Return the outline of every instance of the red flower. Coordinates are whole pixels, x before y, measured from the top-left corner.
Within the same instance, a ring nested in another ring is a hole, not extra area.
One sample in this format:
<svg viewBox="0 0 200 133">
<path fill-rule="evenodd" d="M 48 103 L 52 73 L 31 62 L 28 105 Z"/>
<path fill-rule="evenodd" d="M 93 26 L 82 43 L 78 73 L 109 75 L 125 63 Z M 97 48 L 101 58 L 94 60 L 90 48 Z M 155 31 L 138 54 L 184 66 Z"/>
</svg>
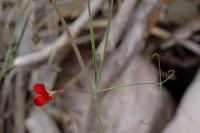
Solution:
<svg viewBox="0 0 200 133">
<path fill-rule="evenodd" d="M 34 97 L 33 100 L 34 104 L 38 106 L 42 106 L 52 100 L 53 96 L 54 93 L 48 92 L 47 92 L 44 84 L 38 83 L 34 85 L 34 91 L 38 94 L 40 95 Z"/>
</svg>

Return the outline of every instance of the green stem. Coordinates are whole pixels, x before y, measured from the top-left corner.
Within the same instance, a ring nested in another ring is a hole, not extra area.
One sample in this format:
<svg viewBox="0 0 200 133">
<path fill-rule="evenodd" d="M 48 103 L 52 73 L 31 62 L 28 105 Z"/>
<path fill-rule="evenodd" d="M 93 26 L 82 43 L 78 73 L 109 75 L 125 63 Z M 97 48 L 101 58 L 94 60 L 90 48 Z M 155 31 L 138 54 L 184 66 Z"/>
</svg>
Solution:
<svg viewBox="0 0 200 133">
<path fill-rule="evenodd" d="M 101 88 L 100 87 L 101 78 L 102 72 L 103 67 L 106 53 L 107 52 L 108 42 L 109 35 L 111 26 L 112 15 L 113 11 L 113 4 L 114 0 L 111 0 L 109 7 L 109 14 L 107 27 L 106 32 L 104 37 L 105 43 L 103 51 L 103 54 L 101 56 L 99 68 L 98 80 L 97 85 L 98 88 L 97 89 Z"/>
<path fill-rule="evenodd" d="M 87 82 L 90 87 L 90 89 L 93 89 L 91 82 L 90 84 L 90 79 L 86 68 L 85 65 L 85 64 L 81 56 L 79 49 L 78 49 L 76 41 L 72 35 L 68 25 L 65 21 L 63 16 L 61 14 L 59 10 L 56 5 L 55 0 L 50 0 L 50 1 L 55 9 L 60 19 L 62 24 L 65 28 L 65 30 L 68 36 L 69 41 L 70 41 L 76 55 L 79 63 L 84 74 L 85 78 Z"/>
<path fill-rule="evenodd" d="M 11 45 L 10 44 L 6 53 L 5 61 L 4 62 L 1 70 L 0 71 L 0 83 L 3 78 L 9 71 L 12 67 L 13 63 L 14 60 L 17 55 L 17 53 L 23 38 L 28 24 L 28 21 L 32 11 L 32 8 L 28 13 L 23 19 L 23 16 L 17 24 L 16 29 L 15 27 L 15 32 L 13 42 Z M 19 32 L 18 30 L 19 28 Z M 19 37 L 18 35 L 19 33 Z"/>
<path fill-rule="evenodd" d="M 130 84 L 117 86 L 111 87 L 106 88 L 97 90 L 97 94 L 98 93 L 111 90 L 120 88 L 127 87 L 135 86 L 138 85 L 136 86 L 141 85 L 160 85 L 160 83 L 133 83 L 135 84 Z"/>
<path fill-rule="evenodd" d="M 92 49 L 92 54 L 93 62 L 94 70 L 95 82 L 96 88 L 97 86 L 97 81 L 98 77 L 97 72 L 97 68 L 96 53 L 96 49 L 95 45 L 96 47 L 95 42 L 94 35 L 93 22 L 91 13 L 90 0 L 87 1 L 88 5 L 89 19 L 90 36 L 91 45 Z"/>
<path fill-rule="evenodd" d="M 92 96 L 93 98 L 93 105 L 95 106 L 95 110 L 99 124 L 100 124 L 100 132 L 103 133 L 104 133 L 105 129 L 104 131 L 104 127 L 103 122 L 101 117 L 99 105 L 97 92 L 95 91 Z"/>
</svg>

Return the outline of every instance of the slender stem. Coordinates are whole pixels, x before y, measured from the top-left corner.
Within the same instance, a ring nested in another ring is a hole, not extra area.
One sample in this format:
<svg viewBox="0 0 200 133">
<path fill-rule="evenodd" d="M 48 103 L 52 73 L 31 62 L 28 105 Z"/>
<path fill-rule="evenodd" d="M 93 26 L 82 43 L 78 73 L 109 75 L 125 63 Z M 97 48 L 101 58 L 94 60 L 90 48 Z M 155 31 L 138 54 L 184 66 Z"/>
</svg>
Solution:
<svg viewBox="0 0 200 133">
<path fill-rule="evenodd" d="M 80 92 L 88 94 L 92 94 L 92 92 L 85 90 L 80 90 L 74 89 L 70 89 L 65 91 L 71 91 Z"/>
<path fill-rule="evenodd" d="M 101 117 L 99 105 L 97 92 L 95 91 L 93 95 L 92 94 L 93 100 L 93 105 L 95 106 L 95 110 L 99 124 L 100 124 L 100 132 L 103 133 L 104 133 L 105 129 L 104 131 L 104 127 L 103 122 Z"/>
<path fill-rule="evenodd" d="M 63 26 L 64 26 L 69 39 L 69 41 L 70 41 L 76 55 L 78 59 L 78 61 L 84 74 L 85 78 L 87 82 L 90 87 L 90 89 L 93 89 L 91 82 L 90 84 L 90 79 L 86 68 L 84 62 L 82 58 L 79 50 L 77 46 L 76 40 L 74 38 L 71 33 L 68 25 L 65 21 L 63 16 L 61 14 L 56 5 L 55 0 L 50 0 L 50 1 L 55 9 L 60 19 Z"/>
<path fill-rule="evenodd" d="M 97 78 L 95 78 L 96 84 L 96 90 L 99 90 L 101 81 L 100 82 L 101 78 L 102 70 L 104 62 L 105 55 L 107 50 L 108 44 L 108 38 L 110 30 L 112 16 L 113 2 L 115 0 L 111 0 L 111 2 L 109 6 L 109 15 L 107 27 L 106 32 L 104 37 L 105 41 L 104 51 L 103 52 L 103 56 L 101 57 L 100 64 L 98 71 Z M 93 97 L 94 99 L 93 100 L 95 107 L 98 120 L 100 125 L 100 129 L 101 133 L 104 133 L 104 126 L 101 118 L 99 106 L 98 99 L 98 93 L 99 92 L 95 91 Z M 89 14 L 91 13 L 89 9 Z M 96 54 L 95 52 L 94 54 Z"/>
<path fill-rule="evenodd" d="M 140 85 L 154 85 L 152 84 L 157 85 L 161 83 L 133 83 L 135 84 L 130 84 L 117 86 L 111 87 L 106 88 L 97 90 L 97 94 L 98 93 L 111 90 L 120 88 L 133 86 Z"/>
<path fill-rule="evenodd" d="M 109 7 L 109 14 L 107 27 L 106 32 L 104 37 L 105 41 L 104 49 L 103 50 L 103 55 L 102 53 L 99 67 L 98 81 L 97 84 L 98 89 L 97 87 L 98 90 L 100 88 L 101 76 L 104 63 L 105 57 L 107 50 L 108 44 L 108 40 L 111 24 L 112 16 L 113 8 L 113 4 L 114 0 L 111 0 Z"/>
<path fill-rule="evenodd" d="M 160 99 L 159 105 L 162 105 L 163 101 L 162 102 L 163 98 L 162 100 L 163 96 L 162 98 L 163 93 L 162 86 L 163 83 L 161 77 L 162 79 L 161 71 L 160 58 L 159 54 L 156 53 L 151 57 L 155 58 L 153 57 L 157 57 L 158 61 L 159 73 L 159 88 L 161 96 L 161 101 Z M 154 117 L 153 119 L 146 121 L 142 120 L 143 123 L 147 124 L 153 122 Z M 160 113 L 160 110 L 162 109 L 158 109 L 158 113 Z"/>
<path fill-rule="evenodd" d="M 94 35 L 93 22 L 91 13 L 90 0 L 87 0 L 88 6 L 89 18 L 89 22 L 90 34 L 90 38 L 92 50 L 93 63 L 94 69 L 95 82 L 96 88 L 97 86 L 97 81 L 98 77 L 97 72 L 97 66 L 96 53 L 96 49 L 95 45 L 96 47 L 95 42 Z"/>
</svg>

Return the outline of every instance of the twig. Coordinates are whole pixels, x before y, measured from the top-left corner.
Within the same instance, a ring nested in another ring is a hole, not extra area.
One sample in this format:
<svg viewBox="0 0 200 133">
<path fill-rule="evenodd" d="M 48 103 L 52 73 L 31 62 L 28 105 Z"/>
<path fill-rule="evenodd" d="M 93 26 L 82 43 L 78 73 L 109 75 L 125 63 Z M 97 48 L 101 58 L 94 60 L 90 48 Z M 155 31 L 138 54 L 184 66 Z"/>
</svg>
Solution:
<svg viewBox="0 0 200 133">
<path fill-rule="evenodd" d="M 0 108 L 2 108 L 6 105 L 6 101 L 9 96 L 9 95 L 11 92 L 12 91 L 11 82 L 16 74 L 17 74 L 17 69 L 12 69 L 7 75 L 5 78 L 4 85 L 3 83 L 3 88 L 1 92 L 2 95 L 1 98 L 0 102 L 1 100 L 0 104 L 1 102 L 0 106 L 1 104 Z"/>
<path fill-rule="evenodd" d="M 111 29 L 110 30 L 109 41 L 108 52 L 112 51 L 115 47 L 123 33 L 128 23 L 129 18 L 132 12 L 134 7 L 137 2 L 137 0 L 125 0 L 120 7 L 120 8 L 116 15 L 112 21 Z M 104 41 L 101 41 L 99 48 L 98 46 L 97 54 L 101 55 L 103 52 L 104 45 Z"/>
<path fill-rule="evenodd" d="M 188 40 L 188 39 L 192 34 L 193 33 L 198 30 L 200 29 L 200 17 L 197 17 L 197 18 L 193 20 L 189 23 L 181 27 L 178 30 L 177 29 L 169 40 L 162 44 L 161 49 L 165 49 L 173 46 L 178 42 L 181 45 L 197 54 L 198 55 L 200 55 L 200 47 L 194 42 Z"/>
<path fill-rule="evenodd" d="M 196 43 L 192 41 L 188 40 L 178 40 L 179 43 L 186 48 L 192 51 L 196 54 L 200 56 L 200 46 Z"/>
<path fill-rule="evenodd" d="M 106 69 L 104 70 L 102 79 L 103 85 L 106 85 L 114 80 L 115 77 L 120 74 L 125 67 L 128 62 L 133 54 L 140 52 L 143 45 L 141 44 L 143 39 L 144 39 L 144 35 L 147 27 L 147 24 L 148 16 L 151 11 L 156 5 L 159 0 L 145 0 L 140 3 L 138 8 L 130 21 L 132 22 L 130 29 L 123 40 L 118 50 L 115 51 L 110 59 L 108 60 Z"/>
<path fill-rule="evenodd" d="M 169 39 L 171 36 L 171 32 L 168 31 L 159 27 L 153 27 L 150 32 L 151 34 L 159 37 L 163 39 Z"/>
<path fill-rule="evenodd" d="M 14 66 L 21 66 L 35 64 L 39 63 L 48 59 L 52 52 L 57 51 L 57 53 L 61 53 L 59 52 L 63 50 L 65 51 L 69 48 L 68 41 L 69 41 L 66 33 L 63 33 L 59 38 L 52 43 L 51 43 L 43 49 L 41 50 L 30 54 L 17 57 L 14 61 Z M 88 13 L 86 8 L 78 19 L 70 26 L 70 30 L 71 30 L 73 36 L 77 36 L 81 30 L 87 23 L 89 19 Z M 91 2 L 91 8 L 92 16 L 94 16 L 101 7 L 105 0 L 95 0 Z"/>
<path fill-rule="evenodd" d="M 16 132 L 25 133 L 25 123 L 24 125 L 25 121 L 25 95 L 26 93 L 25 88 L 25 84 L 24 79 L 26 78 L 25 75 L 27 75 L 23 72 L 21 71 L 17 74 L 16 87 L 14 90 L 15 94 L 15 106 L 14 117 L 16 128 Z"/>
<path fill-rule="evenodd" d="M 14 111 L 13 108 L 13 100 L 12 102 L 13 98 L 12 99 L 13 90 L 12 92 L 13 84 L 11 82 L 13 78 L 16 74 L 16 69 L 12 69 L 9 73 L 5 78 L 5 80 L 1 91 L 0 102 L 0 113 L 2 117 L 0 117 L 0 132 L 4 132 L 5 129 L 3 129 L 7 127 L 3 126 L 5 122 L 6 122 L 10 121 L 8 120 L 13 118 L 10 118 Z"/>
</svg>

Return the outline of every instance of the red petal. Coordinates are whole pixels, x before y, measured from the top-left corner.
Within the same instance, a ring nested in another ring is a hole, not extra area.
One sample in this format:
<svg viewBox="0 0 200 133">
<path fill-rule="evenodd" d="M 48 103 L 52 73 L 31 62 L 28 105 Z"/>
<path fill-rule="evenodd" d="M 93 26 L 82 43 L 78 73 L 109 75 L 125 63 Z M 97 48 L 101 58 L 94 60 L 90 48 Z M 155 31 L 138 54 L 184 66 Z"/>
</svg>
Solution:
<svg viewBox="0 0 200 133">
<path fill-rule="evenodd" d="M 39 94 L 42 95 L 49 96 L 48 92 L 47 92 L 44 84 L 38 83 L 34 85 L 34 91 Z"/>
<path fill-rule="evenodd" d="M 33 98 L 33 102 L 38 106 L 42 106 L 47 103 L 52 99 L 52 97 L 48 97 L 39 95 L 40 96 L 37 96 Z"/>
</svg>

